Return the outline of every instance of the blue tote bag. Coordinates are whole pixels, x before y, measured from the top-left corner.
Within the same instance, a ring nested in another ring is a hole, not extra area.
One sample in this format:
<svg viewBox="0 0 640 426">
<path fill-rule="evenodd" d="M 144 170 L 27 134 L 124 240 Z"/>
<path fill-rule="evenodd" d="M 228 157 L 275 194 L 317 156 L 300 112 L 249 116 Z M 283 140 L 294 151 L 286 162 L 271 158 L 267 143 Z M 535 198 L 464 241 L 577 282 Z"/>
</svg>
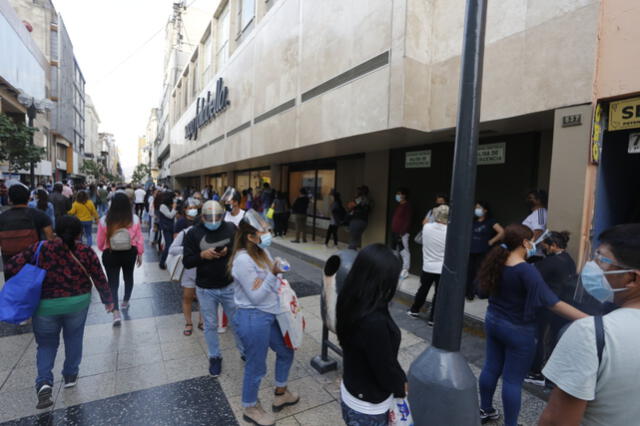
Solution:
<svg viewBox="0 0 640 426">
<path fill-rule="evenodd" d="M 42 283 L 46 275 L 46 270 L 39 267 L 39 259 L 40 251 L 44 241 L 41 241 L 38 245 L 35 255 L 35 260 L 34 264 L 29 263 L 25 264 L 19 272 L 8 280 L 0 292 L 0 321 L 16 324 L 18 324 L 33 316 L 40 302 Z"/>
</svg>

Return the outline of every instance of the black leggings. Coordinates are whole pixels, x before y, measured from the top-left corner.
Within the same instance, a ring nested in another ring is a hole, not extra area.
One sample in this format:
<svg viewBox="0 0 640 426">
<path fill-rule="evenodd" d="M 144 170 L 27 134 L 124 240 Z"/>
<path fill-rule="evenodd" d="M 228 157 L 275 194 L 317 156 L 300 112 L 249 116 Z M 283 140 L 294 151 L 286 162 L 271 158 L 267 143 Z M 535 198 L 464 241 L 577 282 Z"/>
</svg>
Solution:
<svg viewBox="0 0 640 426">
<path fill-rule="evenodd" d="M 334 243 L 337 247 L 338 241 L 338 225 L 329 225 L 329 227 L 327 231 L 325 240 L 325 244 L 326 246 L 329 242 L 332 236 L 333 236 Z"/>
<path fill-rule="evenodd" d="M 137 248 L 133 247 L 129 250 L 125 251 L 113 251 L 109 249 L 105 250 L 102 255 L 102 261 L 105 268 L 108 281 L 114 303 L 114 309 L 119 310 L 118 294 L 120 279 L 120 269 L 122 269 L 125 288 L 124 301 L 129 301 L 132 293 L 134 281 L 134 269 L 137 256 Z"/>
<path fill-rule="evenodd" d="M 435 284 L 435 291 L 429 316 L 429 321 L 433 321 L 436 302 L 438 285 L 441 274 L 438 274 L 422 271 L 420 279 L 421 285 L 415 296 L 414 302 L 411 308 L 411 312 L 418 313 L 426 301 L 426 299 L 432 284 Z"/>
</svg>

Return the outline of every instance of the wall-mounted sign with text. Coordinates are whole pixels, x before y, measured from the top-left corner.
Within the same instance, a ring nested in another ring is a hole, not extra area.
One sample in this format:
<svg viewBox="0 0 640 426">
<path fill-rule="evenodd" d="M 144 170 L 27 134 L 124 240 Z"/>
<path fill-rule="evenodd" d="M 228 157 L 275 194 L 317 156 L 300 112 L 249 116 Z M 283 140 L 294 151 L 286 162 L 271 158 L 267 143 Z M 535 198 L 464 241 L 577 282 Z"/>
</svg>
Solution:
<svg viewBox="0 0 640 426">
<path fill-rule="evenodd" d="M 502 142 L 499 143 L 479 145 L 477 155 L 477 165 L 487 165 L 504 164 L 506 160 L 506 143 Z"/>
<path fill-rule="evenodd" d="M 628 99 L 619 101 L 611 102 L 609 108 L 609 126 L 608 130 L 614 131 L 627 129 L 640 128 L 640 97 Z"/>
<path fill-rule="evenodd" d="M 216 90 L 213 96 L 208 90 L 206 98 L 198 98 L 197 102 L 196 117 L 185 126 L 185 138 L 191 140 L 197 139 L 199 129 L 207 124 L 212 120 L 216 118 L 217 114 L 223 111 L 230 105 L 230 101 L 228 99 L 228 87 L 223 85 L 223 79 L 219 78 L 216 83 Z"/>
<path fill-rule="evenodd" d="M 431 150 L 422 150 L 420 151 L 410 151 L 405 153 L 405 168 L 427 168 L 431 167 Z"/>
</svg>

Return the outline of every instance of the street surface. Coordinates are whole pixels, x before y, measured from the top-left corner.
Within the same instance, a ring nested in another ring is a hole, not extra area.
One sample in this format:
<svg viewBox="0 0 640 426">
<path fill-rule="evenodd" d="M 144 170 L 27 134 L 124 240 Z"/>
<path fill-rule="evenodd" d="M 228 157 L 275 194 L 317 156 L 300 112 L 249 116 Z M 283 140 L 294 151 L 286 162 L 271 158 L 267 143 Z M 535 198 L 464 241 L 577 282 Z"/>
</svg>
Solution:
<svg viewBox="0 0 640 426">
<path fill-rule="evenodd" d="M 0 424 L 5 425 L 51 424 L 56 425 L 229 425 L 243 424 L 240 404 L 242 365 L 230 331 L 220 336 L 223 350 L 223 374 L 217 380 L 208 376 L 208 363 L 203 333 L 195 327 L 192 337 L 183 336 L 184 319 L 182 315 L 180 285 L 168 281 L 168 273 L 159 269 L 157 251 L 147 244 L 143 266 L 137 269 L 131 305 L 120 328 L 112 328 L 110 314 L 106 314 L 95 290 L 87 321 L 84 340 L 84 352 L 78 384 L 75 388 L 63 389 L 60 380 L 64 349 L 62 344 L 56 360 L 54 389 L 55 405 L 49 410 L 35 410 L 36 396 L 34 388 L 36 344 L 29 325 L 20 327 L 0 323 Z M 307 323 L 306 336 L 303 347 L 297 351 L 290 378 L 290 387 L 301 394 L 300 403 L 277 413 L 278 425 L 343 425 L 339 401 L 340 371 L 320 375 L 310 367 L 309 360 L 320 352 L 321 327 L 320 310 L 320 268 L 273 247 L 272 254 L 287 258 L 293 266 L 288 277 L 301 300 Z M 430 342 L 432 330 L 423 319 L 416 320 L 406 317 L 406 306 L 398 301 L 391 305 L 392 315 L 403 332 L 400 356 L 401 365 L 407 370 L 413 360 Z M 483 364 L 484 340 L 478 330 L 466 330 L 463 337 L 462 350 L 477 377 Z M 535 425 L 544 404 L 543 400 L 524 390 L 520 422 L 525 425 Z M 273 380 L 273 353 L 269 353 L 269 375 L 263 380 L 260 398 L 266 406 L 271 404 Z M 496 394 L 496 408 L 501 409 L 499 388 Z"/>
</svg>

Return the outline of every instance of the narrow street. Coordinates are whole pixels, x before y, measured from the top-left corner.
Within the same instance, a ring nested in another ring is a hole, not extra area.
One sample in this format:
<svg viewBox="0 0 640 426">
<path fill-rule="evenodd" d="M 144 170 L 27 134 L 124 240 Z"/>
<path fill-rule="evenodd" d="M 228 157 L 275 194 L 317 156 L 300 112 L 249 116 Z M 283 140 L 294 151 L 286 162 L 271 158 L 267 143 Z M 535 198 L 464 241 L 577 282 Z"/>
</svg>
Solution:
<svg viewBox="0 0 640 426">
<path fill-rule="evenodd" d="M 235 347 L 230 330 L 220 336 L 223 350 L 223 374 L 217 379 L 209 377 L 205 343 L 202 331 L 195 328 L 192 336 L 184 336 L 180 285 L 168 281 L 168 273 L 159 269 L 157 251 L 147 243 L 143 266 L 136 269 L 134 289 L 130 308 L 125 313 L 121 328 L 112 328 L 112 315 L 106 314 L 94 290 L 84 338 L 84 353 L 77 387 L 70 389 L 62 388 L 60 375 L 64 351 L 62 343 L 56 360 L 54 392 L 55 404 L 51 410 L 35 410 L 36 396 L 34 389 L 36 345 L 29 325 L 17 327 L 2 323 L 0 327 L 0 419 L 1 425 L 111 425 L 229 425 L 242 424 L 240 395 L 241 391 L 242 363 Z M 305 343 L 297 353 L 289 386 L 301 394 L 301 403 L 283 410 L 277 415 L 278 425 L 337 425 L 342 423 L 339 402 L 340 371 L 319 375 L 310 365 L 311 358 L 320 352 L 321 329 L 320 308 L 321 268 L 274 247 L 271 253 L 287 258 L 293 266 L 288 277 L 301 300 L 307 323 Z M 430 340 L 432 331 L 422 319 L 416 320 L 405 316 L 406 305 L 394 301 L 391 313 L 403 332 L 399 360 L 406 371 L 415 357 L 422 352 Z M 463 335 L 462 352 L 470 362 L 472 370 L 478 375 L 482 364 L 484 347 L 483 338 L 473 331 Z M 545 403 L 525 390 L 520 421 L 526 425 L 534 425 Z M 273 353 L 269 353 L 269 373 L 262 383 L 261 400 L 269 405 L 272 398 L 270 391 L 273 381 Z M 501 408 L 499 389 L 496 393 L 496 407 Z"/>
</svg>

